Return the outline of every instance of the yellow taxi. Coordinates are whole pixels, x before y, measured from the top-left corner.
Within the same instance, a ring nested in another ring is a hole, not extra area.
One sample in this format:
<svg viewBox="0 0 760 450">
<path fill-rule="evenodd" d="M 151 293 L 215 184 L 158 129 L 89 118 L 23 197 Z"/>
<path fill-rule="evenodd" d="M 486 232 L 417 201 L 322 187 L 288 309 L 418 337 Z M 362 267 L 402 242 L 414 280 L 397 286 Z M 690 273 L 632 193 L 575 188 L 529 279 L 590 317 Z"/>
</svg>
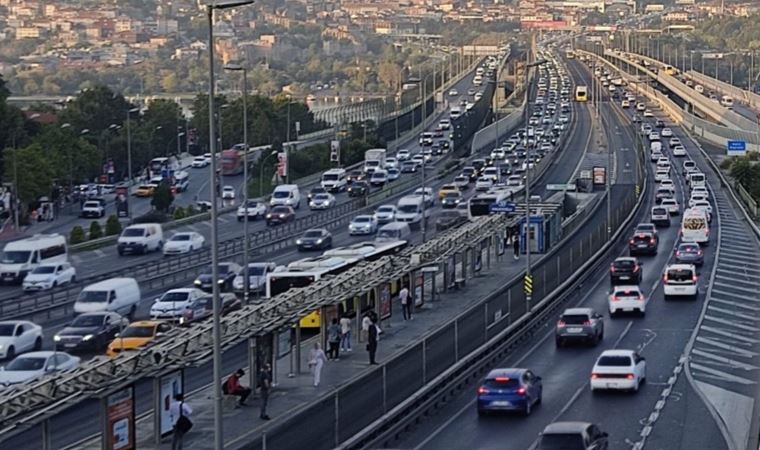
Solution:
<svg viewBox="0 0 760 450">
<path fill-rule="evenodd" d="M 141 185 L 137 187 L 134 193 L 135 196 L 140 197 L 150 197 L 154 194 L 156 187 L 155 185 L 147 184 L 145 185 Z"/>
<path fill-rule="evenodd" d="M 451 193 L 460 193 L 459 189 L 456 185 L 452 184 L 446 184 L 441 187 L 438 193 L 439 200 L 442 200 L 445 196 L 446 194 Z"/>
<path fill-rule="evenodd" d="M 108 346 L 105 354 L 110 357 L 115 357 L 124 351 L 136 350 L 147 345 L 152 342 L 157 338 L 170 331 L 171 327 L 169 324 L 161 321 L 147 320 L 132 323 L 119 334 Z"/>
</svg>

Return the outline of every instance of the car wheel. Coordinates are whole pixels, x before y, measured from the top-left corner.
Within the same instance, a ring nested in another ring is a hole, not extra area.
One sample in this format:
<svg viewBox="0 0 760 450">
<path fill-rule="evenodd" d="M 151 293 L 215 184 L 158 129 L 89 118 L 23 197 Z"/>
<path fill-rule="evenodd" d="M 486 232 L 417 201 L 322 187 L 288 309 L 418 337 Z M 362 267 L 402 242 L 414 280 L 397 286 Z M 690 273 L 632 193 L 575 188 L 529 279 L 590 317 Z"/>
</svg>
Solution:
<svg viewBox="0 0 760 450">
<path fill-rule="evenodd" d="M 558 337 L 555 341 L 556 343 L 556 347 L 562 347 L 563 345 L 563 341 L 562 339 Z"/>
<path fill-rule="evenodd" d="M 483 417 L 487 415 L 487 411 L 486 411 L 482 409 L 478 408 L 477 412 L 480 417 Z"/>
<path fill-rule="evenodd" d="M 15 348 L 14 346 L 10 346 L 7 351 L 6 354 L 6 359 L 8 360 L 12 360 L 15 356 Z"/>
<path fill-rule="evenodd" d="M 34 351 L 38 351 L 41 350 L 42 346 L 42 339 L 41 337 L 37 337 L 34 344 Z"/>
</svg>

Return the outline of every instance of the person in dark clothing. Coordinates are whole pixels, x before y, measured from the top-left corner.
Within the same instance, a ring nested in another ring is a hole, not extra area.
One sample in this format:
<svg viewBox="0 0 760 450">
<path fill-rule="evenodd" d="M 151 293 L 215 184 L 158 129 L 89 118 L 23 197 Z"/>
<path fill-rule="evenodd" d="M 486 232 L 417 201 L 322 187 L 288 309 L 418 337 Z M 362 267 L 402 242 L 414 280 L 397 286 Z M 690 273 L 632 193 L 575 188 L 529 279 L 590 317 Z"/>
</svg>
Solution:
<svg viewBox="0 0 760 450">
<path fill-rule="evenodd" d="M 270 420 L 270 417 L 267 415 L 266 410 L 268 403 L 268 399 L 272 384 L 271 366 L 268 362 L 262 364 L 259 374 L 259 382 L 261 398 L 262 401 L 260 411 L 260 418 L 264 420 Z"/>
<path fill-rule="evenodd" d="M 328 356 L 329 360 L 339 360 L 339 348 L 341 337 L 341 329 L 337 318 L 333 318 L 330 325 L 327 330 L 329 347 Z"/>
<path fill-rule="evenodd" d="M 513 239 L 513 243 L 514 257 L 516 260 L 519 259 L 520 253 L 520 242 L 519 235 L 515 235 Z"/>
<path fill-rule="evenodd" d="M 375 357 L 377 348 L 378 333 L 377 329 L 376 320 L 373 316 L 369 316 L 372 322 L 369 327 L 368 332 L 368 337 L 367 350 L 369 354 L 370 365 L 375 365 L 379 364 L 375 361 Z"/>
<path fill-rule="evenodd" d="M 239 369 L 230 376 L 225 383 L 223 391 L 227 395 L 239 396 L 238 406 L 246 406 L 245 402 L 252 392 L 250 387 L 243 386 L 240 382 L 240 378 L 245 375 L 245 371 L 243 369 Z"/>
</svg>

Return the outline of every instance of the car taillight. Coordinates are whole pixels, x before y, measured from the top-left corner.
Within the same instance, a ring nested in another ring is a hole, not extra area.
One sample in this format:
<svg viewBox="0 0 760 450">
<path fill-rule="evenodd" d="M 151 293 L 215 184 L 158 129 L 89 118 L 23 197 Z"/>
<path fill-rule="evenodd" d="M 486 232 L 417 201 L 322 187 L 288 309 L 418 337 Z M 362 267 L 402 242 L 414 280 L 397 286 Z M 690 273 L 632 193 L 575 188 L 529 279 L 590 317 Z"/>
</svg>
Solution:
<svg viewBox="0 0 760 450">
<path fill-rule="evenodd" d="M 630 244 L 634 244 L 635 242 L 632 238 L 629 242 Z"/>
<path fill-rule="evenodd" d="M 526 390 L 524 387 L 521 387 L 516 391 L 518 395 L 525 395 L 527 391 Z"/>
<path fill-rule="evenodd" d="M 616 270 L 614 265 L 611 265 L 610 270 L 613 273 L 615 273 Z"/>
<path fill-rule="evenodd" d="M 631 380 L 635 379 L 633 374 L 627 374 L 626 377 L 626 379 Z"/>
<path fill-rule="evenodd" d="M 663 282 L 667 284 L 668 282 L 668 276 L 666 272 L 663 276 Z"/>
<path fill-rule="evenodd" d="M 676 256 L 679 257 L 680 257 L 682 253 L 680 252 L 682 251 L 676 251 Z"/>
<path fill-rule="evenodd" d="M 611 298 L 612 301 L 618 301 L 619 299 L 616 295 L 612 295 Z"/>
<path fill-rule="evenodd" d="M 598 379 L 599 377 L 599 375 L 595 373 L 592 373 L 591 375 L 591 379 Z"/>
<path fill-rule="evenodd" d="M 587 321 L 584 321 L 582 325 L 585 326 L 589 326 L 591 325 L 591 321 L 589 320 L 585 320 Z"/>
<path fill-rule="evenodd" d="M 566 322 L 562 320 L 561 320 L 557 323 L 557 327 L 564 327 L 566 324 Z"/>
<path fill-rule="evenodd" d="M 638 299 L 640 301 L 644 301 L 645 297 L 644 298 L 643 294 L 639 294 Z"/>
<path fill-rule="evenodd" d="M 692 281 L 695 283 L 697 283 L 698 279 L 699 278 L 695 275 L 692 276 Z"/>
<path fill-rule="evenodd" d="M 478 394 L 481 395 L 488 394 L 489 392 L 490 391 L 486 388 L 482 386 L 478 388 Z"/>
<path fill-rule="evenodd" d="M 638 272 L 640 269 L 640 265 L 639 267 L 638 265 L 634 267 L 634 273 Z"/>
</svg>

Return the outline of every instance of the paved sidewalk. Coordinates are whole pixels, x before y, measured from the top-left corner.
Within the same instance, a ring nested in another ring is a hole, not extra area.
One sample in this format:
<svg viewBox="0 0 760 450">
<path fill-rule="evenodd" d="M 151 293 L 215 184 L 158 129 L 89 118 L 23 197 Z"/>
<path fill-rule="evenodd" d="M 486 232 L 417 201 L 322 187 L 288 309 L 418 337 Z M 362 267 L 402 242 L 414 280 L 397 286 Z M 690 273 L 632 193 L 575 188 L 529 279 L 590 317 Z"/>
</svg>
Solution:
<svg viewBox="0 0 760 450">
<path fill-rule="evenodd" d="M 269 398 L 268 414 L 272 417 L 272 421 L 264 421 L 259 418 L 260 399 L 248 400 L 250 406 L 237 409 L 225 400 L 224 419 L 225 446 L 237 447 L 265 432 L 287 416 L 326 395 L 347 380 L 352 379 L 364 371 L 381 370 L 382 364 L 400 349 L 454 317 L 460 312 L 505 284 L 510 279 L 523 271 L 525 263 L 524 256 L 516 261 L 509 247 L 498 261 L 492 254 L 490 269 L 483 258 L 483 269 L 475 279 L 468 279 L 463 289 L 437 294 L 434 303 L 426 296 L 426 304 L 417 309 L 412 321 L 404 321 L 397 299 L 393 305 L 393 316 L 382 324 L 383 331 L 379 339 L 377 358 L 380 366 L 370 366 L 364 343 L 356 343 L 356 330 L 352 330 L 353 340 L 353 352 L 342 352 L 338 361 L 327 361 L 322 372 L 322 384 L 317 388 L 313 387 L 312 377 L 308 371 L 308 355 L 315 339 L 301 343 L 302 373 L 292 379 L 287 377 L 290 367 L 289 356 L 277 361 L 278 380 Z M 192 406 L 194 426 L 191 432 L 185 437 L 184 449 L 208 449 L 213 447 L 213 392 L 210 385 L 188 395 L 186 400 Z M 153 415 L 149 414 L 137 421 L 137 447 L 141 449 L 170 449 L 171 437 L 167 437 L 159 447 L 155 447 L 153 435 Z M 99 438 L 76 448 L 100 450 Z"/>
</svg>

